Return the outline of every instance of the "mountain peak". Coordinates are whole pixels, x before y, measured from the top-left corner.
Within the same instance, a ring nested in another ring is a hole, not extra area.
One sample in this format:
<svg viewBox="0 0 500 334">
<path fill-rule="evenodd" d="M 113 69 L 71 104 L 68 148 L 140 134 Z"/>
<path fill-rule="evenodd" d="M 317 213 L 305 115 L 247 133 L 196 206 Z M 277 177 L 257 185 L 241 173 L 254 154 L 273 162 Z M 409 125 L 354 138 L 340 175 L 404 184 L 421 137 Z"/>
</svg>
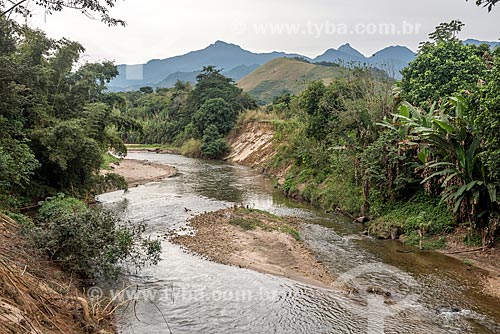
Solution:
<svg viewBox="0 0 500 334">
<path fill-rule="evenodd" d="M 350 43 L 347 43 L 340 46 L 337 51 L 339 51 L 349 55 L 357 57 L 364 58 L 364 55 L 362 54 L 350 45 Z"/>
<path fill-rule="evenodd" d="M 225 42 L 220 40 L 217 40 L 216 42 L 210 45 L 209 46 L 208 48 L 214 47 L 217 48 L 235 48 L 242 49 L 239 46 L 234 44 Z"/>
</svg>

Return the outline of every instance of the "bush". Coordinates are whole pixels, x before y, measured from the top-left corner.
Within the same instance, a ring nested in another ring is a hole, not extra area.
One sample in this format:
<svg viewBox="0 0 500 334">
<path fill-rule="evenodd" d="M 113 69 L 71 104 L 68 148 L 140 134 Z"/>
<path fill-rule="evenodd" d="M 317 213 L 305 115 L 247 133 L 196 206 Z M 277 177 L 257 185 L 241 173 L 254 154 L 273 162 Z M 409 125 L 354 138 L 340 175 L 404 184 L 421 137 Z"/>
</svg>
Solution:
<svg viewBox="0 0 500 334">
<path fill-rule="evenodd" d="M 54 260 L 60 264 L 63 270 L 77 274 L 83 278 L 93 279 L 100 278 L 112 278 L 119 274 L 120 264 L 130 264 L 140 267 L 149 264 L 155 264 L 159 261 L 160 249 L 160 244 L 158 240 L 145 239 L 141 237 L 145 228 L 143 224 L 133 225 L 127 221 L 123 221 L 117 214 L 110 210 L 98 207 L 88 208 L 79 200 L 61 195 L 56 198 L 44 202 L 39 212 L 37 225 L 31 232 L 39 248 L 47 253 Z"/>
<path fill-rule="evenodd" d="M 201 146 L 200 145 L 201 155 L 203 158 L 214 159 L 218 158 L 228 153 L 229 149 L 227 144 L 220 134 L 219 131 L 215 125 L 209 125 L 205 131 L 203 136 Z"/>
</svg>

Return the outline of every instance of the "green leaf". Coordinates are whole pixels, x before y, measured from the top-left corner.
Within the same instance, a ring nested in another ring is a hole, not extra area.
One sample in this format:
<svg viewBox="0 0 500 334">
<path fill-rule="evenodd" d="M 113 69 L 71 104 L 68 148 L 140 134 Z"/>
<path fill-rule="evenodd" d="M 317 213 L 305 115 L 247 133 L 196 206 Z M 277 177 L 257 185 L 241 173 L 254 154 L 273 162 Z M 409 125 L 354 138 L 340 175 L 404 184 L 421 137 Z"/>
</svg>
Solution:
<svg viewBox="0 0 500 334">
<path fill-rule="evenodd" d="M 454 207 L 453 212 L 456 213 L 460 207 L 460 205 L 464 197 L 465 196 L 461 196 L 455 203 Z"/>
<path fill-rule="evenodd" d="M 497 203 L 497 193 L 496 186 L 493 184 L 488 184 L 487 187 L 489 195 L 491 202 L 496 203 Z"/>
<path fill-rule="evenodd" d="M 424 164 L 426 164 L 428 161 L 429 152 L 427 148 L 423 148 L 418 154 L 418 159 Z"/>
<path fill-rule="evenodd" d="M 399 108 L 399 115 L 404 117 L 406 118 L 410 118 L 410 112 L 409 107 L 405 104 L 401 104 Z"/>
<path fill-rule="evenodd" d="M 446 131 L 449 135 L 450 134 L 454 133 L 454 129 L 448 122 L 436 119 L 433 119 L 432 122 L 437 125 L 442 129 Z"/>
</svg>

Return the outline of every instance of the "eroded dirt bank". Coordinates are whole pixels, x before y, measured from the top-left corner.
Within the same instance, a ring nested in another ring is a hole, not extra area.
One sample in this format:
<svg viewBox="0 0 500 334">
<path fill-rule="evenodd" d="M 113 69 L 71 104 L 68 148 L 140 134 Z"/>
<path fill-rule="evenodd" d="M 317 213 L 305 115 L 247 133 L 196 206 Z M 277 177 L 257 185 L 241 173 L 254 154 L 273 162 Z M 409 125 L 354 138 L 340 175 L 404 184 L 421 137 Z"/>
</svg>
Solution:
<svg viewBox="0 0 500 334">
<path fill-rule="evenodd" d="M 190 222 L 195 231 L 195 235 L 173 236 L 172 241 L 185 247 L 189 250 L 220 263 L 251 269 L 259 272 L 286 277 L 301 282 L 326 288 L 331 288 L 334 278 L 323 264 L 317 261 L 311 251 L 305 247 L 300 240 L 299 223 L 295 218 L 282 218 L 262 211 L 243 208 L 232 208 L 204 214 L 194 217 Z"/>
<path fill-rule="evenodd" d="M 4 334 L 31 333 L 35 334 L 70 333 L 76 334 L 91 333 L 105 334 L 115 332 L 112 323 L 113 319 L 110 309 L 103 310 L 105 305 L 92 305 L 81 292 L 79 282 L 63 273 L 53 262 L 35 252 L 30 244 L 21 236 L 18 223 L 4 215 L 0 214 L 0 333 Z"/>
</svg>

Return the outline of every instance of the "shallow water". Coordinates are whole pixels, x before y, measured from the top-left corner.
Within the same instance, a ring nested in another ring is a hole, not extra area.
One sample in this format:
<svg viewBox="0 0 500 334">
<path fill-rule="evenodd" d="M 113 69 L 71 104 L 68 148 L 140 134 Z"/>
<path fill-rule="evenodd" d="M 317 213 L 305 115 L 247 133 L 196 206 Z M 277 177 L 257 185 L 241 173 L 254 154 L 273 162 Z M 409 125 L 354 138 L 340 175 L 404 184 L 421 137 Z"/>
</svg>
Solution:
<svg viewBox="0 0 500 334">
<path fill-rule="evenodd" d="M 462 262 L 435 253 L 408 251 L 400 243 L 375 240 L 359 236 L 362 227 L 343 216 L 327 215 L 310 207 L 291 202 L 274 190 L 272 181 L 247 168 L 222 162 L 212 162 L 187 158 L 175 155 L 159 155 L 152 153 L 131 153 L 128 158 L 141 159 L 172 165 L 178 168 L 180 176 L 134 188 L 125 193 L 121 191 L 101 195 L 98 199 L 106 205 L 120 208 L 131 221 L 144 221 L 151 236 L 163 237 L 172 230 L 180 231 L 186 228 L 188 219 L 193 215 L 232 206 L 237 203 L 283 215 L 291 215 L 303 218 L 302 239 L 341 281 L 358 288 L 359 294 L 348 294 L 316 288 L 282 278 L 210 262 L 186 252 L 167 241 L 163 241 L 162 260 L 159 265 L 122 277 L 115 290 L 122 284 L 133 286 L 123 298 L 132 300 L 126 309 L 120 310 L 118 327 L 121 333 L 153 334 L 158 333 L 286 333 L 500 333 L 500 300 L 482 295 L 474 272 L 470 272 Z M 386 304 L 383 297 L 365 292 L 371 285 L 392 293 Z"/>
</svg>

